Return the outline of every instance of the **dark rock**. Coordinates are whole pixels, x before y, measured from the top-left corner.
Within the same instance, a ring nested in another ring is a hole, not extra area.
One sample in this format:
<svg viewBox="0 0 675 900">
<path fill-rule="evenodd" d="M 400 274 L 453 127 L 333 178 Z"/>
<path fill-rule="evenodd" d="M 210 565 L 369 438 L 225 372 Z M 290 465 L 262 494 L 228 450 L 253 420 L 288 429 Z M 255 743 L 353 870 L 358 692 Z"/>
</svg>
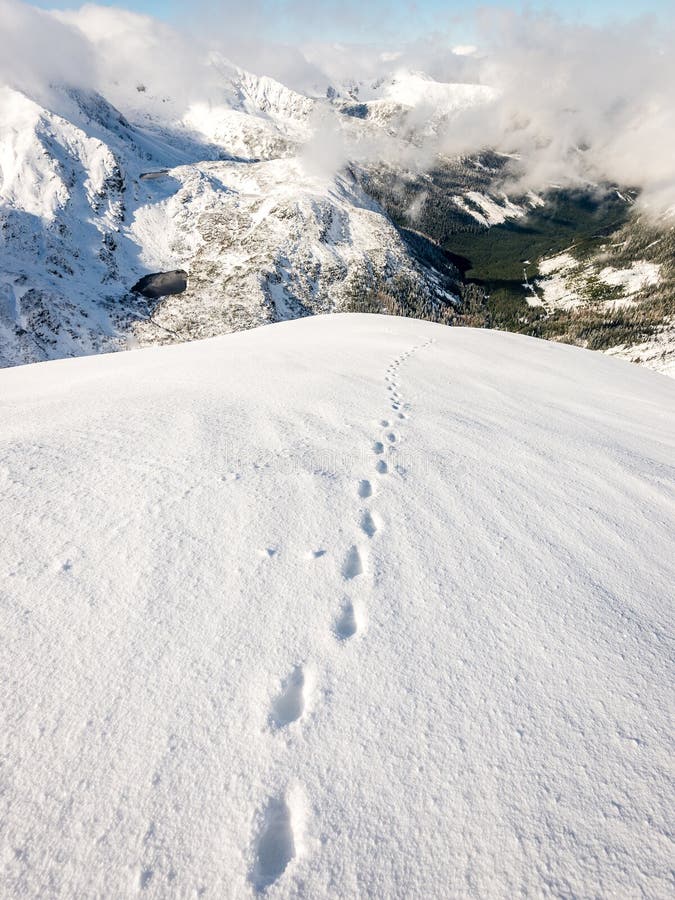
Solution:
<svg viewBox="0 0 675 900">
<path fill-rule="evenodd" d="M 365 103 L 359 103 L 343 107 L 341 111 L 343 114 L 354 118 L 365 119 L 369 117 L 369 106 Z"/>
<path fill-rule="evenodd" d="M 143 277 L 131 288 L 132 292 L 151 299 L 157 299 L 161 297 L 182 293 L 186 290 L 188 274 L 185 270 L 180 269 L 167 272 L 149 274 Z"/>
</svg>

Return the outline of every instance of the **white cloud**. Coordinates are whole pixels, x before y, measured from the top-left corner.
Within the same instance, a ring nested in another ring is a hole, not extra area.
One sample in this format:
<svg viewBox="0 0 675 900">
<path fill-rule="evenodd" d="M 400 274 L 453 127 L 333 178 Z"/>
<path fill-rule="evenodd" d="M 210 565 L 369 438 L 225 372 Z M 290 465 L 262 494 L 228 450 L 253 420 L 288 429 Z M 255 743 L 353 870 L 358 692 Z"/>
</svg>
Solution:
<svg viewBox="0 0 675 900">
<path fill-rule="evenodd" d="M 659 27 L 647 19 L 598 27 L 570 24 L 551 16 L 505 14 L 486 10 L 471 30 L 477 45 L 456 44 L 449 30 L 399 46 L 385 40 L 374 23 L 387 4 L 371 8 L 363 22 L 374 39 L 371 44 L 349 45 L 338 43 L 275 44 L 261 37 L 274 31 L 274 20 L 269 20 L 269 3 L 255 2 L 235 14 L 235 4 L 226 4 L 219 19 L 202 12 L 201 36 L 126 11 L 90 5 L 73 12 L 47 13 L 13 0 L 0 0 L 0 79 L 42 98 L 56 81 L 96 88 L 121 107 L 142 82 L 154 95 L 171 97 L 177 115 L 196 102 L 216 103 L 225 101 L 223 82 L 212 51 L 220 51 L 259 74 L 271 75 L 297 89 L 321 95 L 329 84 L 372 83 L 399 73 L 421 71 L 441 82 L 476 83 L 495 88 L 492 101 L 454 112 L 447 127 L 417 151 L 417 165 L 426 165 L 439 149 L 447 153 L 469 153 L 488 147 L 520 156 L 520 166 L 513 176 L 517 188 L 540 190 L 550 183 L 607 180 L 641 188 L 643 204 L 657 211 L 675 205 L 675 105 L 671 97 L 675 78 L 675 29 L 662 21 Z M 346 148 L 323 120 L 304 158 L 338 162 L 353 153 L 371 159 L 396 153 L 383 130 L 379 145 L 374 138 Z M 431 84 L 408 121 L 426 121 L 433 114 L 434 90 Z M 309 4 L 295 3 L 294 14 L 319 21 Z M 352 28 L 358 24 L 358 3 L 347 6 Z"/>
</svg>

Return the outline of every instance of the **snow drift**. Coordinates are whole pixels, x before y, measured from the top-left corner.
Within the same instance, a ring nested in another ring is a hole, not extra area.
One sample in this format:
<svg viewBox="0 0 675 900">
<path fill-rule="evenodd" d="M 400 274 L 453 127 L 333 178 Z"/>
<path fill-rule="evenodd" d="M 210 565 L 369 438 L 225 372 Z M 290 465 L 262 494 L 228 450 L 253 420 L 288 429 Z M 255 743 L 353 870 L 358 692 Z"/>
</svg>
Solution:
<svg viewBox="0 0 675 900">
<path fill-rule="evenodd" d="M 267 896 L 667 896 L 670 876 L 668 682 L 671 675 L 668 602 L 673 582 L 675 388 L 668 379 L 597 354 L 502 333 L 446 328 L 412 320 L 352 315 L 304 319 L 192 344 L 41 364 L 0 372 L 0 581 L 3 787 L 0 796 L 4 893 L 43 896 Z"/>
</svg>

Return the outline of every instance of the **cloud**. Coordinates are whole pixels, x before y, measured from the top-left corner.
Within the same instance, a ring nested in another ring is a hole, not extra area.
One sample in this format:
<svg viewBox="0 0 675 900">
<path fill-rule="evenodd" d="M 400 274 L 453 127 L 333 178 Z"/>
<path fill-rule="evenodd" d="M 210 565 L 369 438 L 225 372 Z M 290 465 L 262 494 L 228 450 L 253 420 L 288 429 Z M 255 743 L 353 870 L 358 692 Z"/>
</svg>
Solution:
<svg viewBox="0 0 675 900">
<path fill-rule="evenodd" d="M 56 21 L 77 31 L 90 48 L 96 62 L 96 77 L 93 86 L 115 102 L 123 102 L 127 88 L 143 84 L 155 98 L 170 97 L 178 107 L 187 107 L 193 102 L 217 99 L 222 92 L 222 80 L 209 55 L 208 48 L 203 41 L 190 38 L 177 29 L 151 17 L 116 8 L 87 4 L 78 10 L 57 12 L 53 14 Z"/>
<path fill-rule="evenodd" d="M 329 115 L 327 111 L 319 107 L 313 112 L 311 124 L 311 137 L 305 142 L 300 154 L 300 158 L 306 171 L 312 175 L 320 177 L 329 177 L 344 166 L 348 162 L 349 154 L 342 130 L 338 126 L 334 116 Z"/>
<path fill-rule="evenodd" d="M 47 13 L 13 0 L 0 0 L 0 79 L 42 98 L 53 83 L 70 83 L 99 90 L 125 111 L 125 103 L 143 104 L 135 86 L 147 86 L 147 104 L 170 97 L 165 109 L 180 118 L 193 103 L 228 104 L 228 59 L 257 73 L 269 75 L 297 90 L 321 97 L 332 84 L 344 93 L 358 86 L 360 99 L 383 94 L 382 85 L 420 71 L 438 82 L 481 85 L 493 88 L 492 99 L 455 109 L 437 129 L 428 127 L 438 119 L 444 93 L 431 83 L 416 96 L 406 124 L 417 126 L 416 142 L 407 143 L 389 127 L 370 127 L 367 138 L 356 139 L 358 128 L 339 133 L 326 111 L 313 124 L 314 136 L 302 155 L 308 168 L 338 167 L 351 158 L 367 162 L 383 159 L 417 167 L 430 166 L 437 153 L 461 156 L 489 147 L 514 156 L 509 185 L 512 190 L 541 190 L 551 183 L 613 182 L 641 189 L 643 206 L 658 212 L 675 204 L 675 104 L 671 99 L 675 78 L 675 29 L 672 21 L 641 19 L 598 26 L 574 24 L 551 15 L 506 13 L 487 9 L 469 23 L 438 22 L 438 31 L 405 43 L 394 38 L 395 26 L 383 27 L 392 4 L 322 3 L 293 0 L 280 6 L 268 0 L 202 6 L 190 23 L 173 26 L 116 8 L 87 5 L 76 11 Z M 318 42 L 315 35 L 339 13 L 344 29 L 369 36 L 370 43 Z M 297 22 L 306 22 L 296 42 L 289 39 Z"/>
<path fill-rule="evenodd" d="M 56 20 L 51 14 L 15 0 L 0 0 L 0 81 L 28 91 L 35 96 L 45 97 L 51 83 L 77 84 L 92 82 L 96 67 L 92 47 L 75 29 Z"/>
<path fill-rule="evenodd" d="M 484 23 L 484 34 L 478 78 L 484 83 L 494 85 L 499 93 L 493 103 L 479 110 L 470 111 L 446 132 L 441 145 L 446 152 L 467 152 L 481 144 L 521 156 L 519 185 L 539 189 L 551 182 L 608 180 L 643 189 L 643 201 L 658 208 L 675 205 L 675 106 L 672 102 L 672 86 L 675 82 L 675 29 L 663 25 L 658 29 L 648 20 L 598 27 L 568 25 L 554 17 L 494 15 Z"/>
</svg>

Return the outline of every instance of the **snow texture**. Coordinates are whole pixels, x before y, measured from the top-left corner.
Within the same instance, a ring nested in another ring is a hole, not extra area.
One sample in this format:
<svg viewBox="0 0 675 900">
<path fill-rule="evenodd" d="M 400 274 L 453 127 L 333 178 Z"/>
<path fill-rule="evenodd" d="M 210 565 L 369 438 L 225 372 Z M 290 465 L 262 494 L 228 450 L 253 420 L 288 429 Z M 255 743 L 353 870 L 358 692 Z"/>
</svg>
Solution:
<svg viewBox="0 0 675 900">
<path fill-rule="evenodd" d="M 665 897 L 671 895 L 672 753 L 668 686 L 672 678 L 671 610 L 675 521 L 675 385 L 669 380 L 603 355 L 505 333 L 455 329 L 400 318 L 342 315 L 312 317 L 190 344 L 31 365 L 0 372 L 0 610 L 2 895 L 10 897 L 249 897 Z"/>
</svg>

